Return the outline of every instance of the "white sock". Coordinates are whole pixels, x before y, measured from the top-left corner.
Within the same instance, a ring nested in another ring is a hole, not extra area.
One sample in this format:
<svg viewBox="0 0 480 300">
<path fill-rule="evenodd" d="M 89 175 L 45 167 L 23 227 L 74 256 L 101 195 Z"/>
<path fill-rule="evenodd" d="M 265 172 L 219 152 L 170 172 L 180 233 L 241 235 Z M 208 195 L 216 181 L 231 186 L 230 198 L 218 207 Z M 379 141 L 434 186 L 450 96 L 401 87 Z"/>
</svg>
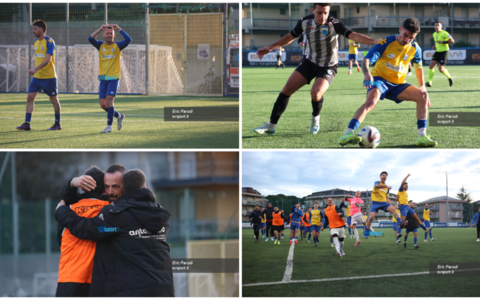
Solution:
<svg viewBox="0 0 480 300">
<path fill-rule="evenodd" d="M 344 242 L 340 242 L 339 245 L 340 243 L 340 252 L 343 253 L 343 250 Z"/>
<path fill-rule="evenodd" d="M 420 137 L 424 135 L 426 135 L 426 127 L 422 127 L 424 128 L 419 128 L 418 131 L 418 137 Z"/>
<path fill-rule="evenodd" d="M 355 131 L 351 128 L 348 128 L 344 134 L 345 135 L 350 134 L 348 133 Z"/>
<path fill-rule="evenodd" d="M 336 251 L 341 253 L 341 247 L 337 237 L 334 237 L 333 240 L 335 247 Z"/>
<path fill-rule="evenodd" d="M 319 121 L 320 117 L 320 115 L 314 117 L 312 116 L 316 121 Z"/>
<path fill-rule="evenodd" d="M 357 243 L 360 239 L 359 238 L 359 234 L 357 230 L 357 228 L 355 228 L 354 230 L 353 228 L 355 239 L 356 237 Z"/>
<path fill-rule="evenodd" d="M 107 128 L 111 129 L 113 127 L 111 125 L 107 125 Z"/>
<path fill-rule="evenodd" d="M 276 129 L 276 124 L 269 123 L 269 128 L 272 129 Z"/>
</svg>

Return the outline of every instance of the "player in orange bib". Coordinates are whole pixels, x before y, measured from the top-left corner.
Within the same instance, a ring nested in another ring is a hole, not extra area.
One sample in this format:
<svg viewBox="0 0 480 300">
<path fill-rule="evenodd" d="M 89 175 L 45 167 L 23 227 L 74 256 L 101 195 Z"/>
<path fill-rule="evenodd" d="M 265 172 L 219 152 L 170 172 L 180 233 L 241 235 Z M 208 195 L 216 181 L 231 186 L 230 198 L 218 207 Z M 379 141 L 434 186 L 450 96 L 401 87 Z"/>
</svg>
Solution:
<svg viewBox="0 0 480 300">
<path fill-rule="evenodd" d="M 325 222 L 320 230 L 323 231 L 329 224 L 330 228 L 330 232 L 337 252 L 337 256 L 341 257 L 346 255 L 343 250 L 345 235 L 345 228 L 346 224 L 343 218 L 344 213 L 342 209 L 335 205 L 332 198 L 328 198 L 327 203 L 327 207 L 325 210 Z"/>
<path fill-rule="evenodd" d="M 284 229 L 285 217 L 285 216 L 282 212 L 278 210 L 278 207 L 274 207 L 274 211 L 272 214 L 273 219 L 272 220 L 272 225 L 275 239 L 274 244 L 280 244 L 281 234 Z"/>
<path fill-rule="evenodd" d="M 58 284 L 56 293 L 56 297 L 88 297 L 90 293 L 90 289 L 95 251 L 96 242 L 87 240 L 80 239 L 72 235 L 67 228 L 60 228 L 61 232 L 59 239 L 61 254 L 59 266 L 59 271 Z M 92 177 L 97 183 L 96 188 L 91 191 L 84 194 L 84 199 L 83 199 L 69 207 L 79 216 L 88 218 L 92 218 L 98 215 L 104 206 L 110 204 L 107 200 L 99 200 L 104 192 L 104 172 L 94 165 L 86 170 L 84 174 Z"/>
</svg>

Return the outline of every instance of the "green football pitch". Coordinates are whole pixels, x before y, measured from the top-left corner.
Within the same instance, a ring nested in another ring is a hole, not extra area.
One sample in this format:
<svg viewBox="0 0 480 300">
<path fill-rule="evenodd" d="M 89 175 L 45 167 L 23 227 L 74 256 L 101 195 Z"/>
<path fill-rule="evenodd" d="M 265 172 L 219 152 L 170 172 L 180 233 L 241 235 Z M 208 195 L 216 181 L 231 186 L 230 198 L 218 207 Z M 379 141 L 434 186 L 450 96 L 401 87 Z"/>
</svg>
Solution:
<svg viewBox="0 0 480 300">
<path fill-rule="evenodd" d="M 413 233 L 409 233 L 406 249 L 403 244 L 404 237 L 400 237 L 402 244 L 396 244 L 393 229 L 374 229 L 385 233 L 385 237 L 371 237 L 367 240 L 363 239 L 359 246 L 354 247 L 355 239 L 349 239 L 347 229 L 344 250 L 346 255 L 340 258 L 336 256 L 335 248 L 331 248 L 328 229 L 321 232 L 319 246 L 315 249 L 313 240 L 309 243 L 300 239 L 291 251 L 289 244 L 289 229 L 285 230 L 285 238 L 280 245 L 274 245 L 272 241 L 260 240 L 258 244 L 254 243 L 253 229 L 244 229 L 242 233 L 242 292 L 245 297 L 408 297 L 459 297 L 464 296 L 473 297 L 478 295 L 478 269 L 476 277 L 435 277 L 428 274 L 430 263 L 439 264 L 474 263 L 478 266 L 480 262 L 479 249 L 480 243 L 476 242 L 476 228 L 452 228 L 432 229 L 434 240 L 424 244 L 424 229 L 418 228 L 418 241 L 419 249 L 414 249 L 414 240 Z M 287 259 L 293 250 L 291 264 L 292 270 L 290 282 L 285 282 L 284 277 L 287 270 Z"/>
<path fill-rule="evenodd" d="M 271 111 L 278 95 L 295 68 L 291 67 L 276 70 L 275 67 L 248 67 L 242 69 L 242 113 L 243 117 L 242 130 L 242 148 L 340 148 L 337 142 L 345 131 L 355 112 L 366 101 L 366 90 L 362 88 L 363 74 L 354 69 L 353 75 L 347 75 L 348 67 L 340 67 L 332 84 L 324 96 L 324 104 L 321 112 L 320 129 L 318 135 L 312 135 L 309 130 L 312 112 L 310 91 L 311 85 L 306 85 L 291 97 L 287 109 L 279 121 L 274 135 L 259 135 L 253 132 L 253 128 L 261 126 L 263 122 L 269 122 Z M 448 70 L 454 79 L 453 87 L 449 86 L 447 78 L 436 69 L 433 85 L 428 90 L 432 105 L 428 112 L 480 112 L 480 87 L 478 83 L 480 79 L 477 66 L 449 66 Z M 373 111 L 369 113 L 360 128 L 367 126 L 377 127 L 381 134 L 380 148 L 416 148 L 415 143 L 417 137 L 416 104 L 408 100 L 398 104 L 386 99 L 379 102 Z M 438 148 L 480 148 L 480 139 L 478 139 L 478 127 L 435 127 L 429 126 L 426 133 L 438 142 Z M 414 74 L 407 77 L 407 82 L 419 86 Z M 424 67 L 424 75 L 428 78 L 428 67 Z M 351 145 L 349 147 L 360 147 Z"/>
<path fill-rule="evenodd" d="M 107 114 L 99 107 L 98 95 L 60 94 L 62 131 L 47 131 L 54 123 L 54 114 L 53 107 L 46 95 L 38 94 L 31 122 L 32 130 L 19 132 L 14 128 L 24 123 L 26 100 L 27 94 L 8 94 L 2 93 L 0 97 L 0 148 L 235 148 L 239 148 L 238 134 L 240 122 L 164 122 L 164 107 L 184 107 L 239 106 L 238 98 L 223 97 L 151 96 L 133 96 L 119 95 L 115 100 L 115 107 L 117 111 L 126 115 L 122 129 L 118 132 L 115 118 L 112 127 L 114 132 L 106 134 L 99 133 L 107 126 Z"/>
</svg>

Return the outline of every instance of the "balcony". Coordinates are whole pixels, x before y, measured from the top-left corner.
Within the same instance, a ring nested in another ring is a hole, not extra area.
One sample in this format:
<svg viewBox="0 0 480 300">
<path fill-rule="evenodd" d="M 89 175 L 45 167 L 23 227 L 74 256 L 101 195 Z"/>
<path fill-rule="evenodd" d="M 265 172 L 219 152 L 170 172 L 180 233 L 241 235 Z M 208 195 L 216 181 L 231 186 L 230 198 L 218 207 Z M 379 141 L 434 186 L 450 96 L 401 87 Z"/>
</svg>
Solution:
<svg viewBox="0 0 480 300">
<path fill-rule="evenodd" d="M 453 24 L 455 28 L 480 28 L 480 18 L 453 18 Z"/>
<path fill-rule="evenodd" d="M 260 205 L 258 206 L 263 207 L 267 205 L 262 201 L 263 202 L 257 201 L 247 200 L 243 200 L 242 203 L 244 205 Z"/>
<path fill-rule="evenodd" d="M 298 19 L 294 20 L 293 18 L 291 21 L 283 19 L 261 19 L 253 18 L 253 30 L 286 30 L 290 31 L 294 27 L 298 21 Z M 242 25 L 243 29 L 247 30 L 252 29 L 251 24 L 251 20 L 248 18 L 242 18 Z"/>
</svg>

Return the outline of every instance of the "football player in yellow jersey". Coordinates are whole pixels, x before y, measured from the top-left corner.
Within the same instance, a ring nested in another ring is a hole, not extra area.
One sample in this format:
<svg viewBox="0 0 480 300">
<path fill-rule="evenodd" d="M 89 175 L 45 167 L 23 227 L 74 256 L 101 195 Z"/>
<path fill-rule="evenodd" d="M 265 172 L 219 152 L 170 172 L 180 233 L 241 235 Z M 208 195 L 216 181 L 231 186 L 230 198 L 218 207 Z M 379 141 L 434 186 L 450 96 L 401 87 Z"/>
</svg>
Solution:
<svg viewBox="0 0 480 300">
<path fill-rule="evenodd" d="M 427 88 L 432 86 L 432 80 L 434 76 L 434 68 L 438 63 L 439 71 L 447 77 L 449 81 L 450 86 L 454 85 L 453 84 L 453 79 L 445 67 L 447 63 L 448 59 L 449 44 L 450 44 L 455 42 L 452 36 L 446 31 L 442 30 L 442 24 L 440 21 L 436 21 L 435 26 L 435 31 L 433 34 L 433 38 L 436 44 L 431 48 L 436 51 L 431 60 L 429 67 L 429 79 L 426 84 Z"/>
<path fill-rule="evenodd" d="M 43 92 L 49 96 L 50 100 L 54 107 L 55 117 L 55 124 L 47 130 L 59 130 L 62 128 L 60 124 L 60 104 L 58 98 L 58 92 L 55 68 L 55 42 L 50 37 L 46 36 L 47 26 L 45 22 L 41 20 L 36 20 L 33 24 L 32 32 L 37 39 L 34 41 L 35 63 L 35 68 L 28 71 L 29 74 L 34 76 L 29 87 L 27 99 L 25 123 L 15 129 L 22 131 L 28 131 L 32 129 L 30 125 L 35 99 L 39 92 Z"/>
<path fill-rule="evenodd" d="M 100 79 L 99 92 L 100 105 L 107 113 L 107 127 L 100 133 L 105 133 L 112 132 L 112 125 L 114 115 L 117 119 L 117 129 L 120 130 L 122 126 L 125 115 L 118 113 L 114 107 L 114 100 L 117 93 L 119 82 L 121 78 L 121 52 L 132 40 L 129 35 L 117 25 L 103 25 L 89 36 L 88 40 L 99 52 L 99 81 Z M 115 30 L 119 30 L 125 40 L 118 42 L 114 42 Z M 105 42 L 97 40 L 95 39 L 101 31 L 105 31 L 103 35 Z"/>
<path fill-rule="evenodd" d="M 265 237 L 266 225 L 266 216 L 263 214 L 262 213 L 261 221 L 262 221 L 261 225 L 261 229 L 262 239 L 266 238 Z M 263 213 L 264 212 L 265 208 L 262 208 L 261 211 Z"/>
<path fill-rule="evenodd" d="M 386 98 L 392 100 L 396 103 L 402 103 L 404 100 L 416 102 L 416 112 L 418 135 L 416 142 L 416 146 L 427 147 L 433 147 L 437 146 L 437 142 L 429 138 L 426 134 L 428 108 L 430 105 L 430 100 L 424 82 L 424 76 L 422 66 L 422 51 L 414 39 L 420 31 L 419 22 L 416 18 L 408 18 L 399 29 L 400 33 L 396 35 L 387 37 L 379 41 L 362 61 L 362 70 L 365 76 L 363 86 L 368 89 L 366 102 L 357 110 L 349 124 L 347 130 L 337 143 L 343 147 L 348 144 L 358 144 L 362 140 L 353 132 L 358 128 L 365 118 L 368 113 L 372 111 L 378 102 Z M 409 61 L 413 61 L 417 78 L 420 88 L 404 82 L 407 71 L 407 65 Z M 369 63 L 375 63 L 371 74 L 369 68 Z"/>
<path fill-rule="evenodd" d="M 424 229 L 427 234 L 432 228 L 426 228 L 421 221 L 418 216 L 415 212 L 409 205 L 408 195 L 407 192 L 408 188 L 408 184 L 406 181 L 410 175 L 409 173 L 404 179 L 401 184 L 398 193 L 396 197 L 399 204 L 399 208 L 401 213 L 401 223 L 399 224 L 399 228 L 402 228 L 408 224 L 407 218 L 411 217 L 416 220 L 417 224 Z"/>
<path fill-rule="evenodd" d="M 431 229 L 433 228 L 430 223 L 430 215 L 434 214 L 428 209 L 437 205 L 433 204 L 434 205 L 428 205 L 428 203 L 425 203 L 424 210 L 424 216 L 423 214 L 424 221 L 424 225 L 426 228 L 430 228 L 430 230 L 428 233 L 430 236 L 430 240 L 432 241 L 436 240 L 432 237 L 432 231 Z M 427 238 L 427 232 L 425 232 L 425 237 L 424 242 L 427 243 L 428 243 Z"/>
<path fill-rule="evenodd" d="M 364 238 L 366 239 L 370 236 L 371 224 L 377 214 L 378 210 L 382 210 L 386 212 L 390 212 L 395 218 L 400 219 L 400 216 L 396 212 L 389 199 L 388 198 L 389 190 L 393 187 L 386 185 L 386 182 L 388 175 L 387 171 L 382 171 L 380 175 L 380 181 L 376 181 L 371 195 L 372 202 L 371 207 L 370 214 L 367 221 L 366 228 L 364 232 Z"/>
<path fill-rule="evenodd" d="M 358 64 L 357 58 L 358 52 L 358 48 L 360 47 L 360 43 L 358 43 L 350 39 L 348 40 L 349 50 L 349 56 L 348 54 L 349 62 L 349 70 L 348 75 L 352 74 L 352 62 L 354 62 L 357 68 L 358 72 L 360 72 L 360 68 Z"/>
<path fill-rule="evenodd" d="M 323 226 L 322 220 L 324 216 L 323 215 L 322 211 L 318 209 L 319 204 L 315 201 L 313 211 L 312 209 L 310 213 L 311 215 L 311 229 L 315 246 L 316 247 L 318 246 L 320 231 L 322 224 Z"/>
</svg>

